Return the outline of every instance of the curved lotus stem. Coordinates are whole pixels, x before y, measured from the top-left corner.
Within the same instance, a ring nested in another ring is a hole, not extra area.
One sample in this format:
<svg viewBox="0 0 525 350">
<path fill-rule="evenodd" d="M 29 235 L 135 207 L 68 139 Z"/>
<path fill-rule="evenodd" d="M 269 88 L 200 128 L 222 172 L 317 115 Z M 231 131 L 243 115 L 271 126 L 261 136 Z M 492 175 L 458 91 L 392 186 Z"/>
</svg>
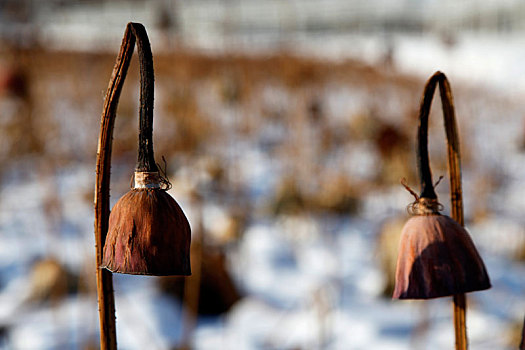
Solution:
<svg viewBox="0 0 525 350">
<path fill-rule="evenodd" d="M 128 23 L 106 94 L 101 120 L 101 126 L 97 151 L 96 182 L 94 205 L 95 205 L 95 230 L 97 270 L 96 275 L 100 325 L 100 343 L 101 349 L 116 349 L 115 310 L 112 275 L 108 270 L 99 268 L 102 262 L 103 254 L 103 248 L 108 228 L 109 214 L 109 193 L 112 139 L 117 107 L 120 95 L 133 53 L 135 44 L 137 42 L 140 63 L 141 81 L 141 97 L 140 120 L 141 131 L 139 137 L 139 160 L 136 168 L 143 166 L 149 169 L 157 169 L 153 158 L 152 132 L 153 90 L 153 67 L 151 61 L 151 52 L 145 29 L 140 23 Z M 144 143 L 148 147 L 141 147 Z"/>
<path fill-rule="evenodd" d="M 461 179 L 461 169 L 459 141 L 455 116 L 453 98 L 449 82 L 444 73 L 437 71 L 427 82 L 421 100 L 420 109 L 418 135 L 418 161 L 421 184 L 421 197 L 432 199 L 437 198 L 434 188 L 429 162 L 428 149 L 427 145 L 428 139 L 428 119 L 435 88 L 439 82 L 447 141 L 449 173 L 450 177 L 451 217 L 462 226 L 464 225 Z M 454 306 L 454 323 L 455 329 L 456 349 L 467 349 L 466 318 L 466 299 L 465 294 L 457 294 L 453 296 Z"/>
<path fill-rule="evenodd" d="M 152 54 L 147 34 L 145 28 L 141 24 L 133 23 L 128 24 L 137 41 L 137 49 L 139 58 L 140 70 L 140 108 L 139 113 L 140 117 L 139 126 L 139 136 L 138 159 L 136 169 L 137 172 L 159 172 L 154 157 L 152 136 L 153 124 L 154 88 L 154 75 Z"/>
</svg>

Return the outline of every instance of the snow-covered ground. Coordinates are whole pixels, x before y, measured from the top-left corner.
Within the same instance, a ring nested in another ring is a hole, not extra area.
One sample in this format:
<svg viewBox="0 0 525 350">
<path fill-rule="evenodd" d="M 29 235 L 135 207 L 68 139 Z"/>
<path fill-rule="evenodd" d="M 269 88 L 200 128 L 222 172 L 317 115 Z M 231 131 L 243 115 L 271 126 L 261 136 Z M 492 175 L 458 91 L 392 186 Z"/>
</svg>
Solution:
<svg viewBox="0 0 525 350">
<path fill-rule="evenodd" d="M 202 318 L 192 338 L 196 349 L 363 349 L 368 348 L 405 349 L 413 346 L 427 348 L 449 348 L 453 345 L 452 308 L 449 298 L 426 301 L 393 301 L 381 297 L 383 278 L 379 270 L 375 246 L 376 232 L 380 222 L 374 219 L 287 216 L 275 221 L 264 219 L 251 222 L 240 243 L 230 256 L 230 266 L 236 280 L 246 295 L 230 312 L 219 318 Z M 5 349 L 74 349 L 89 343 L 96 344 L 98 319 L 95 294 L 77 294 L 57 303 L 25 304 L 33 288 L 29 272 L 30 260 L 43 255 L 51 255 L 72 268 L 93 268 L 94 239 L 92 233 L 92 208 L 78 198 L 78 180 L 93 173 L 91 168 L 80 168 L 60 176 L 64 183 L 59 192 L 64 204 L 64 225 L 70 226 L 57 237 L 49 237 L 42 211 L 43 185 L 37 181 L 14 182 L 2 189 L 1 222 L 2 235 L 0 313 L 2 324 L 12 327 L 3 344 Z M 469 227 L 486 263 L 493 285 L 491 290 L 469 294 L 468 325 L 471 349 L 496 349 L 512 348 L 507 342 L 510 322 L 522 318 L 525 307 L 525 265 L 506 258 L 510 246 L 524 239 L 523 229 L 514 221 L 500 223 L 507 213 L 503 211 L 479 227 Z M 182 313 L 180 304 L 159 292 L 155 286 L 155 278 L 115 275 L 118 343 L 121 349 L 168 349 L 179 341 Z M 197 221 L 188 210 L 190 222 Z M 395 203 L 402 211 L 404 204 Z M 383 208 L 369 209 L 378 212 Z"/>
<path fill-rule="evenodd" d="M 404 207 L 412 200 L 401 186 L 368 190 L 356 215 L 302 213 L 271 216 L 264 210 L 280 179 L 290 168 L 266 145 L 290 142 L 289 130 L 278 123 L 264 126 L 253 140 L 236 134 L 220 143 L 214 151 L 237 169 L 235 179 L 253 203 L 254 210 L 239 241 L 228 249 L 228 266 L 238 287 L 245 295 L 225 316 L 199 318 L 192 340 L 195 349 L 447 349 L 453 347 L 452 305 L 448 298 L 426 301 L 392 301 L 381 296 L 385 281 L 377 251 L 378 233 L 386 219 L 405 215 Z M 400 72 L 427 78 L 438 68 L 448 75 L 456 95 L 458 122 L 468 159 L 464 172 L 464 191 L 467 226 L 485 261 L 493 286 L 491 290 L 469 294 L 468 332 L 471 349 L 512 349 L 509 332 L 513 324 L 523 319 L 525 312 L 525 263 L 510 259 L 525 243 L 525 153 L 519 149 L 525 136 L 524 105 L 520 99 L 525 92 L 525 51 L 521 34 L 507 37 L 485 35 L 459 34 L 453 47 L 434 36 L 412 36 L 404 34 L 391 36 L 393 65 Z M 75 280 L 80 291 L 60 300 L 34 301 L 35 285 L 30 266 L 42 257 L 52 257 L 72 271 L 92 271 L 94 264 L 93 207 L 85 198 L 93 189 L 94 163 L 57 170 L 43 179 L 38 174 L 6 176 L 0 194 L 0 349 L 76 349 L 98 342 L 98 317 L 96 299 L 88 282 Z M 179 343 L 184 310 L 179 303 L 160 292 L 155 278 L 115 275 L 118 344 L 121 349 L 171 349 Z M 368 35 L 330 36 L 313 34 L 288 44 L 293 52 L 335 61 L 356 58 L 371 64 L 381 63 L 385 56 L 385 37 Z M 350 146 L 319 161 L 356 179 L 370 178 L 376 174 L 379 158 L 368 142 L 353 141 Z M 336 85 L 319 90 L 332 119 L 343 118 L 361 109 L 363 91 Z M 175 185 L 171 192 L 185 210 L 192 225 L 196 225 L 200 214 L 187 194 L 177 184 L 197 187 L 210 180 L 190 167 L 179 170 L 170 177 Z M 211 195 L 204 198 L 205 227 L 211 232 L 227 215 L 227 205 Z M 202 90 L 201 108 L 217 116 L 219 124 L 235 125 L 238 120 L 236 112 L 216 105 Z M 291 98 L 277 88 L 270 87 L 260 95 L 275 105 L 288 105 Z M 313 135 L 302 157 L 315 157 L 319 130 L 300 130 Z M 430 142 L 442 136 L 440 122 L 434 122 Z M 438 187 L 443 204 L 448 207 L 447 184 Z M 113 204 L 120 193 L 112 193 Z M 474 212 L 487 213 L 480 219 Z M 498 183 L 485 186 L 483 181 Z"/>
</svg>

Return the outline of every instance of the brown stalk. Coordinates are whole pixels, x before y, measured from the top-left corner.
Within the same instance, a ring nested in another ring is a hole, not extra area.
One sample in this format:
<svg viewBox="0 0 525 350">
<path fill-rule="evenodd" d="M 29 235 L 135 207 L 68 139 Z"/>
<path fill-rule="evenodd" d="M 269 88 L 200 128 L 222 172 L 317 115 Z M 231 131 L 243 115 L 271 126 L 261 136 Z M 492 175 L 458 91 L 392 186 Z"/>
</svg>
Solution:
<svg viewBox="0 0 525 350">
<path fill-rule="evenodd" d="M 200 211 L 199 220 L 199 229 L 196 233 L 191 245 L 192 267 L 192 277 L 185 277 L 183 299 L 187 309 L 183 323 L 183 338 L 181 344 L 181 349 L 191 349 L 191 341 L 196 326 L 199 308 L 199 301 L 201 289 L 203 252 L 204 238 L 203 207 L 202 200 L 198 197 L 197 202 Z"/>
<path fill-rule="evenodd" d="M 523 328 L 521 330 L 521 335 L 520 350 L 525 350 L 525 316 L 523 319 Z"/>
<path fill-rule="evenodd" d="M 428 119 L 435 89 L 438 82 L 441 97 L 447 141 L 448 159 L 448 166 L 450 181 L 451 213 L 451 217 L 462 226 L 464 226 L 464 220 L 461 181 L 461 164 L 459 144 L 459 140 L 455 115 L 453 98 L 449 82 L 444 74 L 438 71 L 427 81 L 421 101 L 419 120 L 418 139 L 418 157 L 419 171 L 421 182 L 421 197 L 429 198 L 433 199 L 437 198 L 433 185 L 431 172 L 429 164 L 428 149 L 427 145 L 428 141 Z M 464 293 L 454 295 L 453 300 L 455 337 L 456 349 L 466 350 L 468 345 L 466 330 L 466 298 Z"/>
<path fill-rule="evenodd" d="M 111 162 L 112 140 L 117 107 L 123 84 L 132 58 L 135 42 L 137 41 L 139 54 L 141 81 L 147 83 L 141 83 L 141 98 L 140 123 L 146 125 L 145 130 L 139 137 L 139 146 L 143 143 L 151 147 L 151 153 L 147 146 L 144 151 L 139 153 L 139 161 L 137 167 L 144 166 L 157 168 L 153 159 L 153 167 L 150 161 L 153 157 L 152 139 L 153 82 L 152 78 L 153 68 L 146 63 L 151 60 L 151 52 L 144 27 L 137 23 L 128 23 L 107 90 L 101 120 L 101 126 L 98 145 L 96 171 L 96 183 L 94 204 L 95 208 L 95 227 L 96 257 L 97 267 L 96 271 L 100 326 L 100 349 L 116 349 L 115 309 L 112 274 L 109 270 L 99 268 L 102 262 L 103 254 L 103 248 L 107 233 L 110 212 L 109 207 L 109 193 Z"/>
</svg>

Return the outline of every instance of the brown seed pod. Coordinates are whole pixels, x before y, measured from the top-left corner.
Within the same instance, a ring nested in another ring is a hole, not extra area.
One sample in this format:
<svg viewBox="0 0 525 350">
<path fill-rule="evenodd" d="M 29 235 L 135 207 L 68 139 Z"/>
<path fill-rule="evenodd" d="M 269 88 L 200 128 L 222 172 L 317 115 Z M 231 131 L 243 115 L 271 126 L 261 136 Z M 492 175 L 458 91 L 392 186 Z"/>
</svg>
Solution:
<svg viewBox="0 0 525 350">
<path fill-rule="evenodd" d="M 483 262 L 466 230 L 450 217 L 438 214 L 415 215 L 407 221 L 403 229 L 400 241 L 396 273 L 396 283 L 393 298 L 400 299 L 425 299 L 449 296 L 456 294 L 488 289 L 491 285 Z"/>
<path fill-rule="evenodd" d="M 170 187 L 169 181 L 165 178 L 165 168 L 161 177 L 159 173 L 159 169 L 155 161 L 153 146 L 153 113 L 154 81 L 153 60 L 149 42 L 144 26 L 132 23 L 128 26 L 137 39 L 141 78 L 140 84 L 139 134 L 138 157 L 135 172 L 133 189 L 121 198 L 110 213 L 101 266 L 113 272 L 150 275 L 191 275 L 190 250 L 191 232 L 189 224 L 181 208 L 165 189 Z"/>
<path fill-rule="evenodd" d="M 190 252 L 191 232 L 189 224 L 181 208 L 176 202 L 165 190 L 158 188 L 134 188 L 124 195 L 115 205 L 110 215 L 108 233 L 106 239 L 102 266 L 113 272 L 132 274 L 157 275 L 190 275 Z"/>
<path fill-rule="evenodd" d="M 406 189 L 415 197 L 416 201 L 407 207 L 409 212 L 414 215 L 405 225 L 401 234 L 396 271 L 396 282 L 393 298 L 404 299 L 425 299 L 449 296 L 454 296 L 454 315 L 456 335 L 456 344 L 458 349 L 466 349 L 467 342 L 465 320 L 465 293 L 490 288 L 490 281 L 483 262 L 469 235 L 462 226 L 464 222 L 461 182 L 461 161 L 458 135 L 451 89 L 447 79 L 443 73 L 437 71 L 427 82 L 421 101 L 419 118 L 417 155 L 421 189 L 419 196 L 402 181 Z M 434 91 L 438 83 L 441 96 L 447 141 L 451 202 L 451 217 L 439 214 L 443 207 L 439 202 L 434 188 L 437 184 L 433 184 L 428 152 L 428 119 Z"/>
</svg>

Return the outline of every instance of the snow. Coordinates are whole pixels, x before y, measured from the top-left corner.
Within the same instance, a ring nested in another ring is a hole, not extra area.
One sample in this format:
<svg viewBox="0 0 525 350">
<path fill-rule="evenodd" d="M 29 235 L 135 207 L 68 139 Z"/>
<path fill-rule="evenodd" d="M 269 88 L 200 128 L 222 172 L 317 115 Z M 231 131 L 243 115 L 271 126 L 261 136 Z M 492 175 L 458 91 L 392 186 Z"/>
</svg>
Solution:
<svg viewBox="0 0 525 350">
<path fill-rule="evenodd" d="M 228 267 L 244 296 L 227 314 L 217 317 L 200 317 L 191 341 L 195 349 L 403 349 L 417 346 L 434 349 L 451 348 L 453 343 L 452 307 L 449 298 L 427 301 L 393 301 L 381 296 L 384 280 L 375 251 L 378 232 L 383 221 L 394 216 L 403 216 L 406 205 L 413 199 L 400 187 L 368 189 L 356 215 L 288 214 L 270 218 L 265 210 L 280 179 L 290 169 L 273 151 L 277 145 L 290 144 L 289 127 L 276 120 L 262 126 L 253 140 L 233 133 L 212 151 L 238 170 L 231 182 L 242 187 L 255 208 L 239 241 L 228 250 Z M 475 150 L 464 168 L 464 189 L 467 226 L 486 263 L 493 287 L 489 291 L 468 294 L 468 332 L 471 349 L 500 349 L 515 348 L 505 338 L 511 323 L 522 319 L 525 308 L 525 264 L 512 259 L 525 243 L 525 185 L 525 155 L 518 146 L 523 137 L 525 79 L 523 34 L 502 36 L 460 32 L 455 46 L 447 46 L 438 36 L 394 34 L 394 64 L 398 71 L 425 78 L 438 69 L 445 72 L 468 106 L 458 99 L 458 120 L 463 142 Z M 93 207 L 83 196 L 93 190 L 94 168 L 94 164 L 75 166 L 52 173 L 49 177 L 6 175 L 0 195 L 0 326 L 10 326 L 7 349 L 73 349 L 98 342 L 98 319 L 96 296 L 92 293 L 73 294 L 58 302 L 27 303 L 31 288 L 31 266 L 38 258 L 52 256 L 73 271 L 92 270 L 94 265 Z M 118 344 L 120 349 L 170 349 L 180 343 L 184 307 L 158 290 L 155 278 L 115 275 Z M 189 193 L 212 181 L 209 175 L 196 167 L 181 167 L 173 177 L 174 187 L 170 192 L 183 207 L 193 227 L 203 218 L 205 227 L 220 242 L 229 225 L 230 205 L 216 194 L 204 199 L 202 211 L 191 201 Z M 373 65 L 384 58 L 385 38 L 381 35 L 327 35 L 313 33 L 292 43 L 293 52 L 333 60 L 357 58 Z M 380 158 L 370 141 L 355 140 L 322 161 L 326 167 L 341 169 L 352 179 L 363 180 L 375 177 Z M 330 123 L 346 123 L 369 105 L 369 90 L 333 84 L 318 92 L 325 100 Z M 233 108 L 216 109 L 218 101 L 203 92 L 200 103 L 206 111 L 217 117 L 217 127 L 238 129 L 241 113 Z M 262 103 L 281 111 L 293 100 L 286 88 L 269 85 L 259 92 Z M 394 111 L 379 117 L 397 123 L 402 117 L 403 109 L 390 100 L 380 107 Z M 476 183 L 493 174 L 502 182 L 488 186 L 489 193 L 479 193 Z M 481 219 L 475 219 L 474 207 L 484 204 L 490 213 Z M 55 107 L 60 114 L 74 113 L 74 107 L 60 102 Z M 68 140 L 74 149 L 86 143 L 72 133 Z M 462 118 L 461 111 L 474 107 L 475 119 Z M 446 185 L 439 188 L 441 198 L 448 198 Z M 479 97 L 469 95 L 468 88 L 481 92 Z M 47 29 L 62 32 L 61 23 Z M 85 32 L 86 28 L 78 24 L 73 31 Z M 314 158 L 312 143 L 305 153 Z M 60 203 L 57 212 L 52 206 L 54 199 Z M 66 123 L 63 127 L 71 132 L 73 125 Z"/>
<path fill-rule="evenodd" d="M 230 348 L 234 349 L 301 348 L 352 349 L 377 348 L 402 349 L 414 342 L 423 341 L 432 348 L 448 348 L 453 342 L 453 331 L 450 324 L 451 306 L 447 299 L 424 302 L 390 301 L 379 297 L 383 282 L 375 261 L 373 232 L 378 223 L 368 219 L 353 219 L 338 223 L 316 218 L 290 216 L 273 222 L 255 221 L 247 229 L 233 258 L 232 270 L 246 296 L 223 318 L 200 320 L 192 341 L 197 349 Z M 0 294 L 0 321 L 15 325 L 8 341 L 13 348 L 65 349 L 77 347 L 86 341 L 96 342 L 98 317 L 95 295 L 73 296 L 60 303 L 26 308 L 21 301 L 29 287 L 27 276 L 19 271 L 27 263 L 20 259 L 20 253 L 6 248 L 1 261 L 4 286 Z M 472 294 L 468 315 L 470 344 L 475 349 L 504 348 L 501 335 L 505 333 L 508 320 L 521 317 L 525 306 L 525 266 L 505 260 L 509 244 L 499 240 L 500 248 L 490 243 L 495 239 L 485 236 L 497 226 L 508 235 L 523 233 L 511 220 L 487 219 L 486 227 L 473 227 L 475 241 L 482 250 L 494 286 L 490 291 Z M 115 275 L 118 342 L 121 349 L 140 349 L 144 348 L 167 349 L 180 340 L 182 310 L 179 304 L 159 293 L 154 284 L 154 278 Z M 92 214 L 90 208 L 72 200 L 64 214 L 69 220 L 81 221 L 82 234 L 69 233 L 62 245 L 60 258 L 72 266 L 79 266 L 80 260 L 91 265 L 93 243 L 90 236 Z M 2 239 L 4 245 L 32 248 L 22 256 L 45 254 L 47 248 L 33 239 L 41 234 L 18 230 L 23 233 L 15 238 L 6 236 Z M 77 171 L 63 173 L 63 195 L 74 198 L 75 184 L 69 180 L 92 172 L 84 168 Z M 29 183 L 4 188 L 5 198 L 10 198 L 9 190 L 38 194 L 42 185 Z M 2 228 L 7 234 L 12 220 L 21 221 L 12 215 L 2 219 Z M 432 320 L 428 329 L 411 335 L 423 319 Z M 22 202 L 13 201 L 11 208 L 25 209 Z M 211 207 L 206 212 L 221 216 L 217 208 Z M 36 201 L 29 204 L 30 208 L 39 205 Z M 33 215 L 33 221 L 44 220 Z M 505 235 L 504 240 L 512 241 L 511 237 Z"/>
</svg>

